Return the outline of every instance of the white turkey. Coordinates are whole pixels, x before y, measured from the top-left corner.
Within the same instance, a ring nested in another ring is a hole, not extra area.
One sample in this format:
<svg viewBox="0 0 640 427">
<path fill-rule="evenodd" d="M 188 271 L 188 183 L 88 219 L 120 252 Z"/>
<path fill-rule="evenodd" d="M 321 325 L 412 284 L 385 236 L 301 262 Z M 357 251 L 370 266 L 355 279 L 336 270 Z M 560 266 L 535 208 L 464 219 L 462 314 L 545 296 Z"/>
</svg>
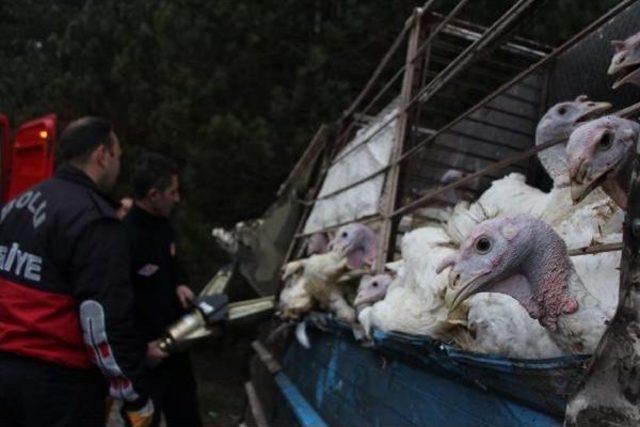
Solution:
<svg viewBox="0 0 640 427">
<path fill-rule="evenodd" d="M 376 235 L 367 227 L 358 223 L 345 226 L 339 229 L 335 237 L 329 245 L 330 250 L 326 253 L 316 254 L 304 259 L 294 261 L 285 265 L 283 269 L 282 280 L 286 282 L 293 280 L 291 292 L 281 295 L 279 304 L 282 312 L 291 311 L 292 301 L 304 301 L 310 296 L 309 311 L 316 302 L 320 309 L 330 310 L 339 319 L 351 323 L 355 322 L 355 311 L 345 297 L 345 292 L 338 280 L 344 273 L 351 269 L 359 269 L 366 265 L 371 265 L 375 259 L 376 249 Z M 297 308 L 295 315 L 299 316 L 305 312 Z"/>
<path fill-rule="evenodd" d="M 397 331 L 411 334 L 428 335 L 438 335 L 438 331 L 445 326 L 447 311 L 442 302 L 447 277 L 435 274 L 435 268 L 439 262 L 453 251 L 450 240 L 442 228 L 434 227 L 423 227 L 406 234 L 402 239 L 402 257 L 404 262 L 402 270 L 390 285 L 384 299 L 367 309 L 361 311 L 358 318 L 365 330 L 366 335 L 370 336 L 371 328 L 375 327 L 384 331 Z"/>
<path fill-rule="evenodd" d="M 358 318 L 368 337 L 373 327 L 384 331 L 395 331 L 419 335 L 426 335 L 456 344 L 465 350 L 517 358 L 546 358 L 558 356 L 561 352 L 548 336 L 545 330 L 529 318 L 525 310 L 512 298 L 502 295 L 480 295 L 469 300 L 462 311 L 463 318 L 451 321 L 444 297 L 448 278 L 444 273 L 437 273 L 436 266 L 456 252 L 454 244 L 442 228 L 434 227 L 425 227 L 414 230 L 402 238 L 403 269 L 391 284 L 384 299 L 360 311 Z"/>
<path fill-rule="evenodd" d="M 557 345 L 564 351 L 573 354 L 589 354 L 594 351 L 607 325 L 607 312 L 600 302 L 592 296 L 576 272 L 569 256 L 566 245 L 560 236 L 546 223 L 529 215 L 515 215 L 484 221 L 475 227 L 457 253 L 442 262 L 437 271 L 443 271 L 450 267 L 447 291 L 445 298 L 449 307 L 453 310 L 463 301 L 473 295 L 483 292 L 502 293 L 514 298 L 524 307 L 532 318 L 537 319 Z M 610 287 L 618 287 L 617 282 Z"/>
<path fill-rule="evenodd" d="M 303 315 L 313 309 L 314 305 L 314 301 L 311 295 L 305 288 L 305 281 L 302 270 L 291 274 L 283 281 L 283 285 L 278 300 L 278 316 L 284 320 L 297 320 Z M 329 241 L 325 233 L 315 233 L 307 238 L 303 244 L 305 253 L 309 257 L 313 255 L 325 253 L 328 249 Z"/>
</svg>

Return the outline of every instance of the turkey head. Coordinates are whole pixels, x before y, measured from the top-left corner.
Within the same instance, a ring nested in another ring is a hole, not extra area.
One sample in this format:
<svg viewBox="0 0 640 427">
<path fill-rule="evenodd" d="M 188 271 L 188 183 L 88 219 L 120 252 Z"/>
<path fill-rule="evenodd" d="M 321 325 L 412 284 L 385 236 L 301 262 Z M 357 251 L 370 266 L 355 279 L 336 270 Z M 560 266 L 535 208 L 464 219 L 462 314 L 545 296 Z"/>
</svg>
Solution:
<svg viewBox="0 0 640 427">
<path fill-rule="evenodd" d="M 580 95 L 573 101 L 557 103 L 546 112 L 540 120 L 536 129 L 536 146 L 560 138 L 567 138 L 576 127 L 611 108 L 611 104 L 607 102 L 598 102 L 590 101 L 586 95 Z M 553 180 L 556 186 L 569 185 L 565 144 L 561 143 L 546 149 L 538 153 L 538 158 L 549 175 Z"/>
<path fill-rule="evenodd" d="M 363 276 L 360 282 L 355 300 L 354 301 L 354 306 L 358 307 L 367 304 L 372 304 L 383 299 L 386 295 L 388 289 L 393 279 L 391 275 L 385 273 L 383 274 L 379 274 L 374 276 L 368 275 Z"/>
<path fill-rule="evenodd" d="M 592 121 L 581 126 L 572 133 L 567 144 L 567 153 L 571 183 L 571 193 L 574 203 L 580 202 L 593 190 L 599 186 L 622 208 L 626 210 L 627 202 L 627 176 L 629 172 L 630 149 L 636 145 L 640 131 L 640 125 L 633 121 L 610 115 Z"/>
<path fill-rule="evenodd" d="M 493 292 L 506 294 L 517 300 L 527 311 L 532 318 L 538 319 L 543 326 L 553 326 L 560 315 L 576 312 L 579 304 L 567 293 L 568 277 L 573 271 L 564 242 L 545 222 L 528 215 L 518 215 L 491 219 L 478 224 L 472 231 L 458 252 L 443 261 L 436 271 L 440 272 L 450 266 L 448 286 L 445 295 L 445 303 L 452 312 L 465 300 L 474 294 L 482 292 Z"/>
<path fill-rule="evenodd" d="M 359 269 L 364 267 L 373 265 L 377 251 L 377 238 L 373 231 L 365 225 L 359 223 L 355 223 L 341 227 L 334 238 L 330 243 L 329 248 L 338 252 L 347 258 L 347 266 L 353 269 Z"/>
<path fill-rule="evenodd" d="M 615 89 L 626 83 L 632 83 L 640 86 L 640 33 L 636 33 L 623 41 L 615 40 L 611 42 L 615 50 L 608 71 L 608 75 L 620 75 L 613 84 L 612 88 Z"/>
</svg>

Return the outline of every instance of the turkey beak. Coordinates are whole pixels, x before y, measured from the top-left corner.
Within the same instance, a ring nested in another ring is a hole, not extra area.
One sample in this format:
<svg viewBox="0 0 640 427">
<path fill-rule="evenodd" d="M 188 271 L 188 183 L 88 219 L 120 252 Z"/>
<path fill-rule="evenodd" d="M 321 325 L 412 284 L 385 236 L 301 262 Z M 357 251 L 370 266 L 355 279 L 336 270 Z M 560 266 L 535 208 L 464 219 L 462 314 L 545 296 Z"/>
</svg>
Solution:
<svg viewBox="0 0 640 427">
<path fill-rule="evenodd" d="M 622 76 L 613 82 L 612 89 L 616 89 L 626 83 L 637 83 L 640 76 L 640 64 L 637 60 L 632 63 L 627 63 L 622 66 L 618 64 L 613 64 L 609 67 L 608 74 L 612 75 L 620 73 Z"/>
<path fill-rule="evenodd" d="M 571 196 L 574 204 L 576 204 L 583 200 L 591 190 L 591 183 L 589 179 L 589 176 L 591 172 L 591 162 L 584 160 L 580 162 L 577 168 L 572 168 L 571 173 Z"/>
<path fill-rule="evenodd" d="M 444 299 L 446 308 L 447 306 L 450 312 L 455 311 L 461 303 L 467 299 L 467 298 L 480 290 L 480 288 L 484 283 L 483 277 L 487 275 L 488 271 L 482 271 L 472 276 L 466 276 L 452 269 L 449 274 L 449 282 L 446 290 Z"/>
<path fill-rule="evenodd" d="M 358 293 L 354 301 L 354 306 L 357 307 L 361 305 L 367 304 L 374 301 L 375 297 L 375 295 L 368 295 L 364 293 Z"/>
<path fill-rule="evenodd" d="M 616 74 L 624 68 L 619 64 L 612 61 L 607 71 L 608 76 L 609 75 L 612 76 Z"/>
<path fill-rule="evenodd" d="M 591 119 L 600 114 L 603 113 L 612 108 L 612 104 L 608 102 L 592 102 L 590 101 L 587 105 L 584 113 L 581 115 L 577 121 L 577 124 L 581 124 L 590 119 Z"/>
<path fill-rule="evenodd" d="M 577 184 L 573 181 L 571 184 L 571 195 L 573 203 L 576 204 L 580 203 L 586 196 L 587 194 L 587 185 Z"/>
<path fill-rule="evenodd" d="M 580 203 L 583 200 L 596 188 L 603 183 L 611 169 L 611 168 L 602 171 L 594 176 L 591 163 L 585 160 L 578 168 L 576 173 L 571 175 L 571 196 L 574 204 Z"/>
</svg>

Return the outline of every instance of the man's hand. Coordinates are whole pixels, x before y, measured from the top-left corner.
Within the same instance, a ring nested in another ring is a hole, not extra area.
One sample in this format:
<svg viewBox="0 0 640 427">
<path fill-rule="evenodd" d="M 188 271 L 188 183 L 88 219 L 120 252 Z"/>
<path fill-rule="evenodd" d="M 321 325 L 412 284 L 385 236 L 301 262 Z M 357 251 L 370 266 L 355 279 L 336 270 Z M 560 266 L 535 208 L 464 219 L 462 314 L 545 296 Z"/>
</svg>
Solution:
<svg viewBox="0 0 640 427">
<path fill-rule="evenodd" d="M 147 346 L 147 351 L 146 355 L 148 363 L 151 367 L 157 366 L 161 361 L 169 356 L 169 354 L 162 350 L 159 346 L 160 340 L 156 340 L 148 343 Z"/>
<path fill-rule="evenodd" d="M 176 293 L 179 300 L 183 308 L 188 308 L 193 300 L 194 296 L 193 292 L 188 286 L 184 285 L 178 285 L 176 289 Z"/>
</svg>

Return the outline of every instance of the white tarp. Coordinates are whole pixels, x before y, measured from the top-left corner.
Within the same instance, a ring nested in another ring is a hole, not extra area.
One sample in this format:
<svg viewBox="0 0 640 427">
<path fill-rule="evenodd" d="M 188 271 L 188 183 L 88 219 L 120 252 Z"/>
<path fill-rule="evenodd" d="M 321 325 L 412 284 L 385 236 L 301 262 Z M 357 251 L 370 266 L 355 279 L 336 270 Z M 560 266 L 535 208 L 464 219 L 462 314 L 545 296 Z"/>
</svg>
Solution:
<svg viewBox="0 0 640 427">
<path fill-rule="evenodd" d="M 386 109 L 368 126 L 359 130 L 354 139 L 335 157 L 338 159 L 375 133 L 370 140 L 334 164 L 329 170 L 318 197 L 321 198 L 368 176 L 389 164 L 396 130 L 397 118 L 392 119 L 398 112 L 398 108 L 394 108 L 390 111 Z M 305 225 L 304 233 L 311 233 L 335 225 L 354 220 L 377 213 L 380 208 L 380 199 L 386 174 L 385 172 L 352 188 L 316 202 Z"/>
</svg>

